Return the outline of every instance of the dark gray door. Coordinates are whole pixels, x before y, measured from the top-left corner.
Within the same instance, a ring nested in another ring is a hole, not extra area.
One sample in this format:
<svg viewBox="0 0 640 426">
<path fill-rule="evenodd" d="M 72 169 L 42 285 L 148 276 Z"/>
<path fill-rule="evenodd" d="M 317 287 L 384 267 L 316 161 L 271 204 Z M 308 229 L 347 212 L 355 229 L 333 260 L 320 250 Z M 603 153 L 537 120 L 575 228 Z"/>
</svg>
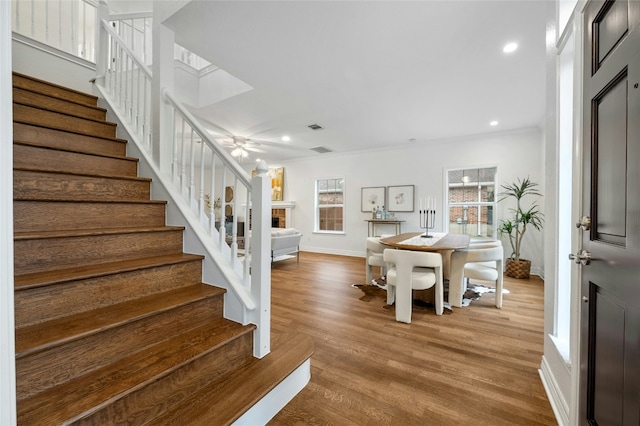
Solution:
<svg viewBox="0 0 640 426">
<path fill-rule="evenodd" d="M 591 255 L 590 264 L 582 266 L 581 367 L 581 424 L 640 426 L 640 149 L 640 44 L 639 29 L 640 1 L 592 1 L 586 9 L 583 84 L 584 117 L 583 162 L 583 214 L 590 218 L 590 226 L 585 219 L 582 233 L 583 265 Z"/>
</svg>

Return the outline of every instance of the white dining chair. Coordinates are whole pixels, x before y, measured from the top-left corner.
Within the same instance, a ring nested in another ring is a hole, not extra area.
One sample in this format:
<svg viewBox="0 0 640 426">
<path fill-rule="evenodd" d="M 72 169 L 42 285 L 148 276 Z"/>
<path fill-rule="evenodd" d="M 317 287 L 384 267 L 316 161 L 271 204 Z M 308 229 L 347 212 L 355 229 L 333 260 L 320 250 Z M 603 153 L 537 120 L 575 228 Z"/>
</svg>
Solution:
<svg viewBox="0 0 640 426">
<path fill-rule="evenodd" d="M 389 266 L 387 273 L 387 303 L 392 305 L 395 301 L 396 320 L 400 322 L 411 323 L 412 306 L 413 306 L 412 290 L 424 290 L 435 286 L 435 309 L 437 315 L 442 315 L 443 309 L 442 256 L 438 253 L 391 249 L 384 249 L 384 262 L 388 262 Z"/>
<path fill-rule="evenodd" d="M 496 282 L 495 303 L 496 308 L 502 308 L 503 276 L 503 265 L 504 253 L 502 245 L 500 241 L 494 242 L 489 242 L 470 244 L 468 249 L 455 251 L 451 254 L 450 265 L 450 272 L 448 302 L 450 306 L 461 307 L 464 292 L 466 291 L 468 280 L 473 279 L 488 281 L 492 281 Z"/>
<path fill-rule="evenodd" d="M 368 237 L 366 241 L 366 284 L 372 284 L 373 280 L 373 267 L 379 267 L 383 277 L 386 273 L 386 264 L 383 258 L 383 251 L 387 247 L 379 242 L 381 237 Z"/>
</svg>

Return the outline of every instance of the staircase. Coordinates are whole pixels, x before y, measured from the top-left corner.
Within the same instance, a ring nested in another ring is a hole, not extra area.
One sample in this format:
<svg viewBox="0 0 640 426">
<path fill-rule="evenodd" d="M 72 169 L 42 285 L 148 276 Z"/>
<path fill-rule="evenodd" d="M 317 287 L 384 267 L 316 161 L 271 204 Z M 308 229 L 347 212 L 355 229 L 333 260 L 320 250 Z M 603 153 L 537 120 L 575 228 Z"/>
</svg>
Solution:
<svg viewBox="0 0 640 426">
<path fill-rule="evenodd" d="M 138 159 L 126 157 L 126 141 L 115 137 L 115 125 L 106 121 L 106 110 L 96 107 L 98 98 L 14 73 L 14 213 L 16 360 L 18 425 L 78 424 L 178 424 L 212 425 L 232 423 L 310 357 L 314 347 L 308 337 L 275 335 L 271 353 L 262 359 L 252 357 L 253 325 L 241 325 L 222 317 L 225 289 L 202 283 L 202 256 L 183 253 L 183 228 L 165 225 L 165 201 L 150 200 L 151 181 L 137 176 Z"/>
</svg>

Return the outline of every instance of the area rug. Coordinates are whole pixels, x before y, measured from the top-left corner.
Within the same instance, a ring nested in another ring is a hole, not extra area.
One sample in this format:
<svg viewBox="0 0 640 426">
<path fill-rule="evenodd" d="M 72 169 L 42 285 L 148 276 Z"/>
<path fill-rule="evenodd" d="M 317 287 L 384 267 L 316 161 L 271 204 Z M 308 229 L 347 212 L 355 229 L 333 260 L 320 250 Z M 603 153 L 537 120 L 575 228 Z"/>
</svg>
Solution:
<svg viewBox="0 0 640 426">
<path fill-rule="evenodd" d="M 383 299 L 385 302 L 383 309 L 390 309 L 391 305 L 386 304 L 386 300 L 387 296 L 386 291 L 387 287 L 385 277 L 375 278 L 370 284 L 352 284 L 352 287 L 359 289 L 364 293 L 360 298 L 360 300 L 367 302 L 377 299 Z M 462 306 L 465 307 L 470 305 L 472 301 L 479 299 L 483 294 L 490 293 L 495 293 L 495 288 L 489 287 L 471 280 L 466 291 L 463 296 Z M 433 304 L 414 298 L 413 303 L 414 309 L 418 308 L 433 309 Z M 443 306 L 445 311 L 452 312 L 451 306 L 446 301 L 448 298 L 448 279 L 443 283 L 444 297 L 445 302 Z M 509 290 L 503 289 L 503 294 L 509 293 Z"/>
</svg>

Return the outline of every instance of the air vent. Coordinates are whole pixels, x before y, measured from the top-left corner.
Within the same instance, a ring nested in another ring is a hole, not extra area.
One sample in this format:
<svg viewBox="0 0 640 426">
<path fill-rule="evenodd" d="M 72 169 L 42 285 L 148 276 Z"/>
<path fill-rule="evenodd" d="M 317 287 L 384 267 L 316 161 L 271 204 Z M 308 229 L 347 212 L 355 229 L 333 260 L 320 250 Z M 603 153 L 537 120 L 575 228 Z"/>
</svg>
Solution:
<svg viewBox="0 0 640 426">
<path fill-rule="evenodd" d="M 307 126 L 313 130 L 322 130 L 323 128 L 323 127 L 317 124 L 314 124 Z"/>
<path fill-rule="evenodd" d="M 326 153 L 333 152 L 331 149 L 321 146 L 316 147 L 310 148 L 311 150 L 322 154 L 322 153 Z"/>
</svg>

